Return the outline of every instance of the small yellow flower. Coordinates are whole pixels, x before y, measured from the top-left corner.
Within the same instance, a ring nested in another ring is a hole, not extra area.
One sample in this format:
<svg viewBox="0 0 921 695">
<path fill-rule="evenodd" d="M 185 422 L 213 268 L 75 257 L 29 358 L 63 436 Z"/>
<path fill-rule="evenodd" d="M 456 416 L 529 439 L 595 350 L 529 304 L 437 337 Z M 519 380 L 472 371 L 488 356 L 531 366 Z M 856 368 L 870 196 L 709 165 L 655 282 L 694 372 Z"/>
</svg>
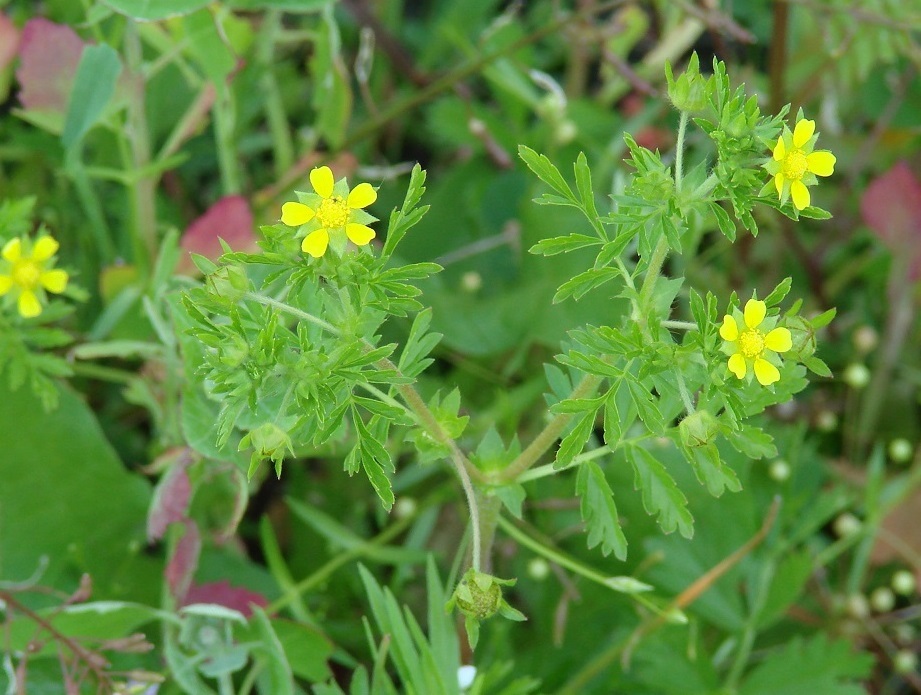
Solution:
<svg viewBox="0 0 921 695">
<path fill-rule="evenodd" d="M 27 239 L 15 238 L 7 242 L 0 253 L 0 296 L 13 292 L 17 299 L 19 313 L 27 319 L 40 315 L 46 291 L 58 294 L 64 292 L 68 279 L 68 274 L 63 270 L 50 268 L 55 263 L 53 258 L 59 247 L 59 243 L 47 234 L 36 239 L 33 244 Z"/>
<path fill-rule="evenodd" d="M 345 178 L 336 183 L 329 167 L 324 166 L 312 169 L 309 178 L 316 194 L 297 193 L 302 202 L 288 202 L 283 205 L 281 220 L 285 225 L 293 227 L 306 227 L 306 235 L 302 243 L 302 250 L 316 258 L 324 255 L 330 242 L 330 233 L 344 229 L 346 237 L 358 246 L 367 245 L 375 236 L 375 232 L 365 224 L 377 220 L 362 210 L 377 200 L 376 190 L 369 183 L 361 183 L 350 191 Z"/>
<path fill-rule="evenodd" d="M 809 207 L 811 198 L 807 187 L 817 183 L 816 176 L 826 177 L 833 174 L 836 158 L 830 151 L 824 150 L 813 151 L 818 137 L 815 133 L 815 121 L 802 118 L 801 114 L 792 133 L 786 125 L 775 146 L 772 157 L 764 166 L 771 175 L 782 205 L 791 196 L 797 211 Z"/>
<path fill-rule="evenodd" d="M 724 341 L 723 351 L 729 355 L 728 366 L 731 372 L 739 379 L 745 378 L 752 371 L 760 384 L 765 386 L 775 383 L 781 377 L 777 367 L 771 360 L 780 361 L 773 353 L 784 353 L 792 348 L 792 337 L 788 328 L 774 327 L 777 318 L 766 319 L 766 306 L 763 301 L 752 299 L 746 303 L 743 315 L 734 309 L 734 315 L 725 315 L 719 332 Z M 741 330 L 740 323 L 744 326 Z"/>
</svg>

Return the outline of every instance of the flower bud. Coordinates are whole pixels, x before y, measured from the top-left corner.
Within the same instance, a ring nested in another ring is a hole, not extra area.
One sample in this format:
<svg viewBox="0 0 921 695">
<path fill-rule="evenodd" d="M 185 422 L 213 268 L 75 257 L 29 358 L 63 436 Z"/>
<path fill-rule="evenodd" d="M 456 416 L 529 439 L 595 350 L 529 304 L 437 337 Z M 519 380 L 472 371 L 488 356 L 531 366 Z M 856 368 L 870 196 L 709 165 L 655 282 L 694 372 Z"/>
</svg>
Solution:
<svg viewBox="0 0 921 695">
<path fill-rule="evenodd" d="M 836 518 L 833 525 L 834 530 L 837 535 L 842 538 L 858 533 L 862 527 L 862 523 L 857 517 L 850 513 L 843 513 Z"/>
<path fill-rule="evenodd" d="M 866 597 L 860 593 L 855 593 L 848 596 L 845 601 L 845 610 L 850 616 L 858 620 L 862 620 L 868 617 L 870 612 L 870 607 Z"/>
<path fill-rule="evenodd" d="M 866 354 L 874 350 L 878 343 L 878 335 L 876 331 L 873 327 L 866 325 L 862 325 L 853 333 L 853 342 L 856 349 L 862 354 Z"/>
<path fill-rule="evenodd" d="M 715 417 L 706 410 L 698 410 L 684 418 L 679 424 L 679 432 L 682 442 L 686 447 L 695 448 L 706 446 L 714 441 L 719 431 L 719 424 Z"/>
<path fill-rule="evenodd" d="M 913 453 L 913 448 L 910 442 L 903 438 L 898 438 L 893 440 L 889 443 L 888 450 L 889 457 L 895 462 L 902 463 L 908 462 L 911 458 Z"/>
<path fill-rule="evenodd" d="M 900 674 L 905 675 L 915 672 L 918 666 L 918 658 L 915 653 L 906 649 L 898 651 L 893 658 L 893 666 L 896 672 Z"/>
<path fill-rule="evenodd" d="M 843 378 L 845 382 L 854 389 L 862 389 L 870 382 L 870 370 L 864 365 L 860 363 L 851 363 L 845 370 L 843 374 Z"/>
<path fill-rule="evenodd" d="M 481 572 L 470 570 L 465 575 L 455 591 L 456 604 L 461 612 L 480 621 L 493 617 L 499 610 L 502 602 L 502 591 L 500 583 L 496 578 Z"/>
<path fill-rule="evenodd" d="M 778 459 L 770 463 L 770 465 L 768 470 L 770 478 L 777 482 L 784 482 L 789 479 L 791 471 L 790 466 L 786 460 L 782 459 Z"/>
<path fill-rule="evenodd" d="M 220 267 L 207 277 L 207 284 L 214 295 L 224 298 L 232 302 L 238 302 L 250 289 L 250 282 L 244 269 L 235 265 L 226 265 Z"/>
<path fill-rule="evenodd" d="M 874 611 L 881 613 L 887 613 L 892 610 L 895 605 L 895 596 L 890 588 L 883 586 L 875 589 L 870 596 L 870 603 Z"/>
<path fill-rule="evenodd" d="M 906 570 L 899 570 L 892 575 L 891 584 L 895 592 L 901 595 L 908 596 L 914 594 L 916 587 L 916 580 L 913 574 Z"/>
<path fill-rule="evenodd" d="M 670 64 L 666 64 L 667 91 L 669 99 L 677 110 L 695 114 L 703 112 L 708 107 L 707 92 L 707 79 L 702 76 L 699 71 L 699 60 L 695 51 L 692 55 L 687 68 L 684 73 L 680 74 L 677 79 L 673 76 Z"/>
<path fill-rule="evenodd" d="M 527 565 L 527 571 L 529 576 L 536 581 L 541 581 L 547 578 L 550 572 L 550 568 L 549 564 L 545 559 L 538 557 L 530 559 Z"/>
<path fill-rule="evenodd" d="M 239 446 L 240 451 L 250 447 L 254 450 L 251 460 L 248 476 L 251 477 L 256 468 L 261 461 L 267 459 L 271 460 L 275 465 L 276 474 L 280 477 L 282 461 L 289 454 L 293 456 L 293 445 L 287 432 L 273 423 L 265 423 L 247 433 L 241 440 Z"/>
</svg>

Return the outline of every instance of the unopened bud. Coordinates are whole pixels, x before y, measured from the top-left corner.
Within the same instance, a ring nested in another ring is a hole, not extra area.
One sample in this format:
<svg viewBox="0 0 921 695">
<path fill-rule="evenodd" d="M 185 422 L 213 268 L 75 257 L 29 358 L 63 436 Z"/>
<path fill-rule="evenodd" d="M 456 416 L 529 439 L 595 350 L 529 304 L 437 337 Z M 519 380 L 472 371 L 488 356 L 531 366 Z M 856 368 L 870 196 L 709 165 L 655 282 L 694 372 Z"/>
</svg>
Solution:
<svg viewBox="0 0 921 695">
<path fill-rule="evenodd" d="M 911 459 L 913 452 L 913 448 L 909 441 L 903 438 L 898 438 L 893 440 L 889 443 L 888 450 L 889 457 L 894 461 L 898 463 L 905 463 Z"/>
<path fill-rule="evenodd" d="M 871 374 L 868 368 L 864 365 L 860 363 L 851 363 L 845 370 L 843 374 L 844 381 L 850 386 L 855 389 L 862 389 L 869 383 Z"/>
</svg>

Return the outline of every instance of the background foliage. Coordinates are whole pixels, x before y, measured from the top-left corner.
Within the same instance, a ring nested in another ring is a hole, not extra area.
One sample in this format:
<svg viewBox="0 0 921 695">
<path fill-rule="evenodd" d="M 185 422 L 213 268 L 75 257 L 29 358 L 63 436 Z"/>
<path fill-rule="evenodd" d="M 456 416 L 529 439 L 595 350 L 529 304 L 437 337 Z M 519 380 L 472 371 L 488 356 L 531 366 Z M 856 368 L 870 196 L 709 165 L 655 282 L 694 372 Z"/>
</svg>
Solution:
<svg viewBox="0 0 921 695">
<path fill-rule="evenodd" d="M 921 579 L 919 365 L 921 14 L 911 4 L 886 0 L 765 3 L 326 0 L 0 1 L 0 242 L 44 228 L 58 240 L 72 286 L 36 319 L 21 320 L 11 303 L 0 310 L 0 596 L 5 624 L 1 680 L 9 692 L 530 693 L 895 693 L 920 691 L 917 581 Z M 378 188 L 374 251 L 308 261 L 279 215 L 320 165 Z M 717 328 L 730 303 L 742 304 L 754 293 L 819 335 L 818 352 L 834 378 L 804 350 L 789 360 L 775 390 L 736 386 L 718 349 Z M 484 531 L 484 572 L 518 580 L 500 595 L 528 621 L 484 620 L 472 652 L 460 611 L 444 611 L 471 561 L 468 500 L 450 463 L 452 439 L 467 459 Z M 800 107 L 837 157 L 836 174 L 812 189 L 814 207 L 779 208 L 760 165 Z M 684 129 L 665 75 L 680 79 L 695 49 L 713 106 Z M 681 438 L 686 406 L 676 384 L 687 376 L 696 406 L 720 418 L 700 441 Z M 649 277 L 659 238 L 672 245 L 663 277 L 632 297 L 626 279 Z M 550 424 L 542 458 L 508 475 Z M 581 378 L 595 369 L 605 391 L 579 393 Z M 684 157 L 684 198 L 675 191 L 677 144 Z M 458 680 L 461 665 L 476 666 L 475 681 Z M 411 400 L 411 381 L 431 420 Z"/>
</svg>

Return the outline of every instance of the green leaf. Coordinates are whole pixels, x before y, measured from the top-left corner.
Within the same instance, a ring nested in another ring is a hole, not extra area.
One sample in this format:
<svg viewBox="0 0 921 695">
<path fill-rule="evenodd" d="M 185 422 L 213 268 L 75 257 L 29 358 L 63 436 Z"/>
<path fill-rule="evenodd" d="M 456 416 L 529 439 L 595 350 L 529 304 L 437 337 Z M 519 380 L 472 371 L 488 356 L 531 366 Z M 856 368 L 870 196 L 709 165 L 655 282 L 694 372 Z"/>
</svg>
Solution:
<svg viewBox="0 0 921 695">
<path fill-rule="evenodd" d="M 574 427 L 563 439 L 558 450 L 554 464 L 557 469 L 565 466 L 572 462 L 573 458 L 581 452 L 593 429 L 596 412 L 594 410 L 586 413 L 577 419 Z"/>
<path fill-rule="evenodd" d="M 661 529 L 666 533 L 671 533 L 676 529 L 686 538 L 693 538 L 693 518 L 687 507 L 687 500 L 675 481 L 662 463 L 655 458 L 650 452 L 640 446 L 629 446 L 626 451 L 635 472 L 635 487 L 642 492 L 643 506 L 650 515 L 657 514 L 657 521 Z"/>
<path fill-rule="evenodd" d="M 784 643 L 782 647 L 767 655 L 742 684 L 738 691 L 739 695 L 824 695 L 860 695 L 866 691 L 858 681 L 870 675 L 874 660 L 869 653 L 856 652 L 848 641 L 842 640 L 830 641 L 826 635 L 819 633 L 807 640 L 798 636 Z"/>
<path fill-rule="evenodd" d="M 576 184 L 585 214 L 592 220 L 596 220 L 599 216 L 596 208 L 591 178 L 591 172 L 584 152 L 580 152 L 574 165 Z"/>
<path fill-rule="evenodd" d="M 612 491 L 601 468 L 593 460 L 580 464 L 576 484 L 576 493 L 580 498 L 581 514 L 587 528 L 587 544 L 589 549 L 601 544 L 602 553 L 606 557 L 613 551 L 618 560 L 625 560 L 627 553 L 627 542 L 621 527 Z"/>
<path fill-rule="evenodd" d="M 30 390 L 9 391 L 5 382 L 0 381 L 0 421 L 7 424 L 0 428 L 0 550 L 3 578 L 10 580 L 31 577 L 43 555 L 51 561 L 40 582 L 51 587 L 64 572 L 88 572 L 94 577 L 94 596 L 112 598 L 125 590 L 132 571 L 156 573 L 160 564 L 143 555 L 145 522 L 152 489 L 144 477 L 128 471 L 115 453 L 94 416 L 82 398 L 69 388 L 55 387 L 59 402 L 58 409 L 47 413 Z"/>
<path fill-rule="evenodd" d="M 769 307 L 779 304 L 788 294 L 792 286 L 792 277 L 787 277 L 781 281 L 763 301 Z"/>
<path fill-rule="evenodd" d="M 191 13 L 209 4 L 211 0 L 102 0 L 104 4 L 108 6 L 117 12 L 131 18 L 143 21 L 155 21 Z"/>
<path fill-rule="evenodd" d="M 287 12 L 308 13 L 319 12 L 335 2 L 335 0 L 225 0 L 225 4 L 231 8 L 245 11 L 264 10 L 282 10 Z"/>
<path fill-rule="evenodd" d="M 814 572 L 814 561 L 808 552 L 801 551 L 785 555 L 776 568 L 766 590 L 766 596 L 763 602 L 758 618 L 758 629 L 765 629 L 785 616 L 788 610 L 801 596 L 807 582 Z"/>
<path fill-rule="evenodd" d="M 777 456 L 777 449 L 773 442 L 773 437 L 760 428 L 742 424 L 738 429 L 729 429 L 725 435 L 730 444 L 739 452 L 754 460 Z"/>
<path fill-rule="evenodd" d="M 831 323 L 835 316 L 837 311 L 836 308 L 832 308 L 813 318 L 810 323 L 815 330 L 826 326 Z"/>
<path fill-rule="evenodd" d="M 718 498 L 726 488 L 734 492 L 741 490 L 741 484 L 732 468 L 722 461 L 716 446 L 712 443 L 701 447 L 687 447 L 682 445 L 681 448 L 687 459 L 692 466 L 699 481 L 706 486 L 710 494 Z"/>
<path fill-rule="evenodd" d="M 217 24 L 215 15 L 207 8 L 182 18 L 182 25 L 189 51 L 207 78 L 220 90 L 224 88 L 228 77 L 237 67 L 237 58 L 227 41 L 226 37 Z"/>
<path fill-rule="evenodd" d="M 525 145 L 520 145 L 518 151 L 521 158 L 532 172 L 541 180 L 573 203 L 577 204 L 578 200 L 559 171 L 545 155 L 539 154 Z"/>
<path fill-rule="evenodd" d="M 619 276 L 619 271 L 612 268 L 592 268 L 577 275 L 559 287 L 552 300 L 554 304 L 558 303 L 571 296 L 578 300 L 590 291 Z"/>
<path fill-rule="evenodd" d="M 811 371 L 817 375 L 822 377 L 829 378 L 833 376 L 832 372 L 824 361 L 814 356 L 810 356 L 803 359 L 803 364 Z"/>
<path fill-rule="evenodd" d="M 250 624 L 254 626 L 257 647 L 253 650 L 268 662 L 267 675 L 269 693 L 281 695 L 294 695 L 295 689 L 292 668 L 288 661 L 288 657 L 272 622 L 259 606 L 253 606 L 253 615 Z"/>
<path fill-rule="evenodd" d="M 719 230 L 731 241 L 735 241 L 736 237 L 736 226 L 726 210 L 716 202 L 710 202 L 708 206 L 716 219 Z"/>
<path fill-rule="evenodd" d="M 815 206 L 811 206 L 799 211 L 799 215 L 803 217 L 819 220 L 826 220 L 832 217 L 831 213 L 821 208 Z"/>
<path fill-rule="evenodd" d="M 529 249 L 529 253 L 546 256 L 551 256 L 563 253 L 567 253 L 581 248 L 598 245 L 603 242 L 596 237 L 576 233 L 565 236 L 554 237 L 542 240 Z"/>
<path fill-rule="evenodd" d="M 312 105 L 315 111 L 314 127 L 334 148 L 342 143 L 351 118 L 353 99 L 347 68 L 341 53 L 341 39 L 338 27 L 333 16 L 332 5 L 323 10 L 323 22 L 314 32 L 313 55 L 309 62 L 311 77 L 313 81 L 313 91 Z"/>
<path fill-rule="evenodd" d="M 662 433 L 666 427 L 656 399 L 649 390 L 640 383 L 629 378 L 626 382 L 633 401 L 636 406 L 639 417 L 652 433 L 657 434 Z"/>
<path fill-rule="evenodd" d="M 65 148 L 70 149 L 79 143 L 94 124 L 98 121 L 115 92 L 117 81 L 121 71 L 121 64 L 116 51 L 106 44 L 85 46 L 79 62 L 72 91 L 69 98 L 65 122 L 61 138 Z"/>
</svg>

